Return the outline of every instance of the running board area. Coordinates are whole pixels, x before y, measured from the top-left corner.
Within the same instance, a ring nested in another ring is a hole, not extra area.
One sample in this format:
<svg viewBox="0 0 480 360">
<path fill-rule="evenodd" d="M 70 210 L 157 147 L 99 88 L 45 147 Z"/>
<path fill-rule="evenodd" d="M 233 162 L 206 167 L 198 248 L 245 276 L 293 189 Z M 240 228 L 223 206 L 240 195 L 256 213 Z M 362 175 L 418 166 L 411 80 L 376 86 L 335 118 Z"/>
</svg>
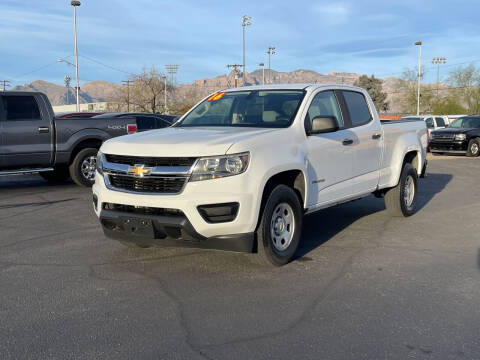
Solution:
<svg viewBox="0 0 480 360">
<path fill-rule="evenodd" d="M 15 175 L 20 175 L 35 174 L 41 172 L 46 172 L 55 170 L 52 168 L 38 168 L 36 169 L 28 169 L 8 170 L 0 170 L 0 176 Z"/>
</svg>

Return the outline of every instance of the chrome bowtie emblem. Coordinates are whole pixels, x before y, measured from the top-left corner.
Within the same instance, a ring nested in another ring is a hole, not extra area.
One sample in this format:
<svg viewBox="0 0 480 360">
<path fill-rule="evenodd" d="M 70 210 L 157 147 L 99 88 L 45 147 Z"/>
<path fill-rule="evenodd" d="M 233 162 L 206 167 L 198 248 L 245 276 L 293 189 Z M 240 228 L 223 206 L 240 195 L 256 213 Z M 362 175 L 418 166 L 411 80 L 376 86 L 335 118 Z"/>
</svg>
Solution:
<svg viewBox="0 0 480 360">
<path fill-rule="evenodd" d="M 146 175 L 150 174 L 153 168 L 147 167 L 144 166 L 146 165 L 136 165 L 132 167 L 131 166 L 128 170 L 128 173 L 132 174 L 136 177 L 142 177 Z"/>
</svg>

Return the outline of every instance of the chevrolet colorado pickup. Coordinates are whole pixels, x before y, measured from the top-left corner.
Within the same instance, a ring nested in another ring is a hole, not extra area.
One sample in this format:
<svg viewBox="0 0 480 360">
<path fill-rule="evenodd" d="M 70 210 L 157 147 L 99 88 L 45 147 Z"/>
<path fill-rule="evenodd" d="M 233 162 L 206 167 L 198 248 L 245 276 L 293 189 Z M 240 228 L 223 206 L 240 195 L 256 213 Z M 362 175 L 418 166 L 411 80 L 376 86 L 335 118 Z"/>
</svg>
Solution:
<svg viewBox="0 0 480 360">
<path fill-rule="evenodd" d="M 340 85 L 304 85 L 291 84 L 236 88 L 215 93 L 201 101 L 169 128 L 115 138 L 105 142 L 98 153 L 96 179 L 93 188 L 93 206 L 106 235 L 128 246 L 183 246 L 259 253 L 256 258 L 263 262 L 279 266 L 291 261 L 300 242 L 303 215 L 331 206 L 361 198 L 373 193 L 378 197 L 384 197 L 387 209 L 395 216 L 408 216 L 414 214 L 418 190 L 417 178 L 425 173 L 427 133 L 424 121 L 380 121 L 372 100 L 364 89 Z"/>
<path fill-rule="evenodd" d="M 71 177 L 78 185 L 91 186 L 94 181 L 96 156 L 99 149 L 104 140 L 121 135 L 141 131 L 135 117 L 109 118 L 88 118 L 82 117 L 55 118 L 53 110 L 47 96 L 39 92 L 20 92 L 9 91 L 0 93 L 0 175 L 10 175 L 30 173 L 38 173 L 48 181 L 59 181 Z M 155 124 L 159 127 L 170 126 L 169 122 L 164 124 Z M 154 114 L 143 114 L 147 116 Z"/>
</svg>

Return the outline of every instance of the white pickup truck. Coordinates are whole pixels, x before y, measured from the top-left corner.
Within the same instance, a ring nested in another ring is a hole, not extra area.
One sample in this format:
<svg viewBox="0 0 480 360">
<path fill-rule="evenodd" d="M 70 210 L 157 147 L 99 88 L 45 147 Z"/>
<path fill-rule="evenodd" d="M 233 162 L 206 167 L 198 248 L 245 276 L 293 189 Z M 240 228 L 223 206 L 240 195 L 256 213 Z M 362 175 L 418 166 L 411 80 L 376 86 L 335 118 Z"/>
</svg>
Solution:
<svg viewBox="0 0 480 360">
<path fill-rule="evenodd" d="M 106 141 L 99 150 L 93 196 L 94 208 L 106 235 L 130 246 L 182 246 L 250 252 L 258 252 L 257 258 L 269 264 L 282 265 L 292 259 L 300 242 L 303 216 L 314 211 L 374 194 L 385 199 L 386 207 L 393 215 L 408 216 L 414 214 L 417 197 L 417 178 L 425 174 L 427 137 L 425 121 L 380 121 L 372 100 L 364 89 L 340 85 L 306 85 L 290 84 L 236 88 L 215 93 L 201 101 L 169 128 L 119 137 Z"/>
</svg>

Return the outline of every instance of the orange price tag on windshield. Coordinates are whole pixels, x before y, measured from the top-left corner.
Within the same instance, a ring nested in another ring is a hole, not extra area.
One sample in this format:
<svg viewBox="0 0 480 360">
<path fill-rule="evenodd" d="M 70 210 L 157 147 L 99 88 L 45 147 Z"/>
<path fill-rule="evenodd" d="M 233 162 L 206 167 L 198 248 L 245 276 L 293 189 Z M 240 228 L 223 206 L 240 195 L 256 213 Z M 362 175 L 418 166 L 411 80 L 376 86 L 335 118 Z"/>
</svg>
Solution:
<svg viewBox="0 0 480 360">
<path fill-rule="evenodd" d="M 221 99 L 226 93 L 227 92 L 219 92 L 217 93 L 216 93 L 211 96 L 206 100 L 208 101 L 217 101 Z"/>
</svg>

